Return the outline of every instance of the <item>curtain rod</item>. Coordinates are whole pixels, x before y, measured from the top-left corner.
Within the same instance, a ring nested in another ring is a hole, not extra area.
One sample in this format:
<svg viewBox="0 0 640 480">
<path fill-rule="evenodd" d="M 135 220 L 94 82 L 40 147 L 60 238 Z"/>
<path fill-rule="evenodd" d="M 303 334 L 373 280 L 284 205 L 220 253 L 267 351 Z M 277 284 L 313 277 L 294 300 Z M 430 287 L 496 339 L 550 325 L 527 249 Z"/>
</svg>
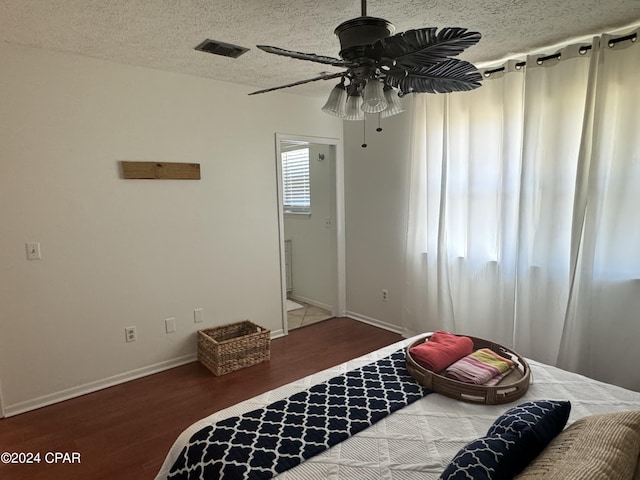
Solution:
<svg viewBox="0 0 640 480">
<path fill-rule="evenodd" d="M 609 48 L 613 48 L 617 44 L 624 41 L 630 41 L 635 42 L 637 39 L 637 33 L 633 33 L 631 34 L 611 39 L 608 43 Z M 548 55 L 539 57 L 536 59 L 536 63 L 540 65 L 549 60 L 560 58 L 561 55 L 559 51 L 558 53 Z M 505 67 L 504 66 L 489 70 L 486 70 L 483 74 L 486 78 L 493 74 L 504 71 Z M 584 55 L 587 51 L 592 49 L 592 45 L 584 45 L 579 48 L 579 54 Z M 522 61 L 515 64 L 515 69 L 520 69 L 526 65 L 526 61 Z"/>
</svg>

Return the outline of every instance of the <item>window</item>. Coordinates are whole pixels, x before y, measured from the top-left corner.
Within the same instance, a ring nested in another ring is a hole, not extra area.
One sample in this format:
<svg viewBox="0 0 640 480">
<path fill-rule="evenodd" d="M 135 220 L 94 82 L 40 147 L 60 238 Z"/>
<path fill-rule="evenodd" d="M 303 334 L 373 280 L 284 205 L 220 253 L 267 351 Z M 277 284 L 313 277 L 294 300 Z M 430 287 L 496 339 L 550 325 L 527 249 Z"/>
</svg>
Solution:
<svg viewBox="0 0 640 480">
<path fill-rule="evenodd" d="M 311 214 L 310 191 L 309 147 L 296 147 L 295 149 L 282 152 L 283 197 L 284 207 L 284 213 L 294 213 Z"/>
</svg>

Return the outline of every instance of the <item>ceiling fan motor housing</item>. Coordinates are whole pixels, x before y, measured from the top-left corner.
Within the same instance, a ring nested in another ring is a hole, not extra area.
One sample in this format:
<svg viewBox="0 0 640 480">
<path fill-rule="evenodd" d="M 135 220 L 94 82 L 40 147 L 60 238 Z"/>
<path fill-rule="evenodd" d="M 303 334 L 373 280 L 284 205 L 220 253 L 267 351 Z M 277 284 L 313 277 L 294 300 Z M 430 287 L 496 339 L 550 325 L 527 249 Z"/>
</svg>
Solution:
<svg viewBox="0 0 640 480">
<path fill-rule="evenodd" d="M 390 22 L 380 18 L 364 16 L 352 19 L 344 22 L 337 27 L 334 32 L 339 39 L 341 48 L 340 55 L 343 59 L 349 61 L 363 58 L 365 49 L 378 40 L 385 38 L 391 35 L 395 32 L 395 26 Z"/>
</svg>

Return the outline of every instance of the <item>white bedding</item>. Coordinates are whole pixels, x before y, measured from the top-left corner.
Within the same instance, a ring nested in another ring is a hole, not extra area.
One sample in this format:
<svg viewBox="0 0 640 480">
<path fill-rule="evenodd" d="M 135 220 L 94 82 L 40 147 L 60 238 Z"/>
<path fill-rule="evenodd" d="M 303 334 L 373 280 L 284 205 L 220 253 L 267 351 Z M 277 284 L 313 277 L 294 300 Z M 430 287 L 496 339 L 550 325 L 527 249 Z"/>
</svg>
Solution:
<svg viewBox="0 0 640 480">
<path fill-rule="evenodd" d="M 322 480 L 327 479 L 362 480 L 383 479 L 388 480 L 437 479 L 459 449 L 471 440 L 484 435 L 491 424 L 499 415 L 511 407 L 525 401 L 544 399 L 569 400 L 572 405 L 569 423 L 588 415 L 615 411 L 640 410 L 640 393 L 607 384 L 529 360 L 532 373 L 532 383 L 524 396 L 511 404 L 488 406 L 462 402 L 434 393 L 394 413 L 367 429 L 296 467 L 277 476 L 279 480 Z M 170 450 L 155 480 L 166 479 L 172 465 L 185 444 L 195 432 L 222 419 L 244 413 L 262 407 L 353 369 L 387 356 L 414 341 L 415 336 L 327 370 L 309 376 L 220 411 L 193 424 L 180 435 Z"/>
</svg>

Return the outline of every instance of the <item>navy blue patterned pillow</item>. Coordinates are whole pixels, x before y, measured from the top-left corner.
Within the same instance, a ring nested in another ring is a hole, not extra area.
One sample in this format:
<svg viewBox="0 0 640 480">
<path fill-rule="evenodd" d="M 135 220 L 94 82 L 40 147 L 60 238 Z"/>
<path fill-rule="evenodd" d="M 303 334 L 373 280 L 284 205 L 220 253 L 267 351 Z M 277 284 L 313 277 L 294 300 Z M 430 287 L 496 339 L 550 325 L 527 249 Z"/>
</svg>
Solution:
<svg viewBox="0 0 640 480">
<path fill-rule="evenodd" d="M 445 480 L 471 479 L 478 480 L 488 480 L 511 479 L 520 472 L 543 450 L 553 438 L 562 431 L 567 422 L 571 406 L 568 401 L 548 401 L 526 402 L 509 410 L 499 417 L 490 428 L 487 435 L 471 442 L 459 451 L 440 477 Z"/>
<path fill-rule="evenodd" d="M 527 429 L 532 429 L 539 440 L 546 445 L 562 431 L 567 422 L 571 408 L 570 402 L 566 401 L 541 400 L 537 401 L 526 402 L 510 409 L 498 418 L 488 430 L 487 435 L 491 435 L 509 433 L 517 434 Z"/>
</svg>

